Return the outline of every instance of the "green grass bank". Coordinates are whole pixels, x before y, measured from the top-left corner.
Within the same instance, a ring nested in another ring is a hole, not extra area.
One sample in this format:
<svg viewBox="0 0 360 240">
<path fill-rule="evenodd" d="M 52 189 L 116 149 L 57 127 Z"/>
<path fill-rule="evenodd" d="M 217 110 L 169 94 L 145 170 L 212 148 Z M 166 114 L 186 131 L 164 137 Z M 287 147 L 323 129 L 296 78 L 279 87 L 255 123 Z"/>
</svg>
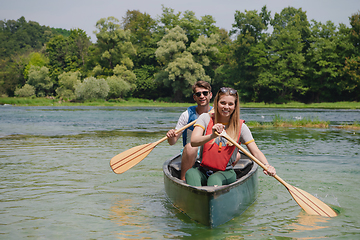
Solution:
<svg viewBox="0 0 360 240">
<path fill-rule="evenodd" d="M 103 100 L 96 100 L 81 102 L 74 102 L 62 101 L 58 99 L 50 98 L 18 98 L 7 97 L 3 98 L 0 98 L 0 105 L 4 105 L 7 104 L 15 106 L 109 106 L 120 107 L 137 106 L 142 107 L 146 106 L 153 107 L 187 107 L 193 105 L 193 103 L 177 103 L 156 101 L 144 99 L 131 98 L 126 100 L 121 99 L 119 100 L 111 100 L 107 101 Z M 267 104 L 262 102 L 258 103 L 248 102 L 250 103 L 241 103 L 241 107 L 252 108 L 310 108 L 333 109 L 360 109 L 360 102 L 336 102 L 312 103 L 308 104 L 297 102 L 292 102 L 281 104 Z"/>
</svg>

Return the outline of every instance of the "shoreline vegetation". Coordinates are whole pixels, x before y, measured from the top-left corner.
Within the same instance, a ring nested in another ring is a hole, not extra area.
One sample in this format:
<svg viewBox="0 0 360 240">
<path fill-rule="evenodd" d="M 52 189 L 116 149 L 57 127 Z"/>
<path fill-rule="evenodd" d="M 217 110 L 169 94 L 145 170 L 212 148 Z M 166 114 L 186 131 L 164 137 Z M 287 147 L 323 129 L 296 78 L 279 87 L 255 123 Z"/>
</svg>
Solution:
<svg viewBox="0 0 360 240">
<path fill-rule="evenodd" d="M 0 100 L 0 105 L 9 106 L 51 106 L 55 107 L 68 106 L 78 106 L 119 107 L 187 107 L 193 105 L 193 103 L 173 103 L 143 99 L 132 98 L 124 100 L 125 99 L 119 99 L 111 101 L 99 100 L 100 99 L 82 102 L 73 102 L 63 101 L 52 97 L 36 98 L 22 98 L 2 97 Z M 320 128 L 327 128 L 332 127 L 353 130 L 360 130 L 360 122 L 355 122 L 352 124 L 344 124 L 336 126 L 330 126 L 330 121 L 322 121 L 318 119 L 312 119 L 308 118 L 292 120 L 293 119 L 285 119 L 276 114 L 271 122 L 262 122 L 250 121 L 246 123 L 250 127 L 259 128 L 282 127 L 286 128 L 293 127 Z M 241 108 L 290 108 L 329 109 L 360 109 L 360 102 L 337 102 L 331 103 L 327 102 L 323 103 L 312 103 L 308 104 L 297 102 L 292 102 L 284 104 L 268 104 L 261 102 L 263 103 L 241 103 Z"/>
<path fill-rule="evenodd" d="M 312 118 L 295 119 L 297 120 L 289 119 L 285 119 L 279 116 L 280 115 L 275 115 L 272 121 L 270 122 L 262 122 L 262 123 L 255 121 L 250 121 L 245 123 L 251 128 L 302 128 L 300 127 L 307 128 L 328 128 L 332 127 L 341 129 L 352 130 L 360 130 L 360 122 L 355 121 L 354 123 L 350 124 L 345 124 L 333 126 L 331 126 L 329 121 L 322 121 L 317 118 L 311 119 Z"/>
<path fill-rule="evenodd" d="M 0 105 L 27 106 L 102 106 L 125 107 L 137 106 L 140 107 L 187 107 L 192 105 L 195 103 L 186 103 L 168 102 L 145 99 L 136 98 L 120 99 L 111 99 L 107 101 L 102 99 L 89 100 L 81 102 L 73 102 L 67 101 L 52 97 L 0 97 Z M 241 102 L 239 107 L 246 108 L 306 108 L 329 109 L 360 109 L 360 102 L 345 102 L 331 102 L 311 103 L 291 102 L 279 104 L 275 103 L 253 102 Z"/>
</svg>

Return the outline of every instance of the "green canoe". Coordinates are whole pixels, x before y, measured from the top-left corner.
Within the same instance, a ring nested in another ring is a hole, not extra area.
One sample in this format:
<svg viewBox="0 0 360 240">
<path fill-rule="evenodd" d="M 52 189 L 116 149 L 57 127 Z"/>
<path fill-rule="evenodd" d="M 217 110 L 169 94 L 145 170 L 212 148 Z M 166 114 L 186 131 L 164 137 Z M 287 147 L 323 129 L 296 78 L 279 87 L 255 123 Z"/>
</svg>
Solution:
<svg viewBox="0 0 360 240">
<path fill-rule="evenodd" d="M 237 181 L 232 184 L 218 187 L 210 186 L 195 187 L 187 184 L 179 179 L 180 173 L 181 155 L 179 154 L 168 160 L 163 165 L 165 191 L 168 197 L 174 205 L 177 208 L 192 219 L 202 224 L 212 228 L 227 222 L 236 216 L 238 216 L 242 213 L 256 200 L 258 188 L 258 184 L 257 173 L 258 165 L 254 163 L 243 154 L 240 160 L 234 168 L 237 174 Z"/>
</svg>

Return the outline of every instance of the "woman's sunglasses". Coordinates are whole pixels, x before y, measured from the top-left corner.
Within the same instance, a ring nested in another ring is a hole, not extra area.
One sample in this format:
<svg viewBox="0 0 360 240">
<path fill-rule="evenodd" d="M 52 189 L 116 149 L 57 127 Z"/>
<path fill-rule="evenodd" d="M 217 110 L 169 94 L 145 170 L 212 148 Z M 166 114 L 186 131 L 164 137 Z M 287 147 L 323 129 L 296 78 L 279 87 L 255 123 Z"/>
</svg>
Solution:
<svg viewBox="0 0 360 240">
<path fill-rule="evenodd" d="M 197 97 L 200 97 L 202 93 L 205 97 L 209 94 L 209 91 L 202 91 L 194 93 Z"/>
<path fill-rule="evenodd" d="M 227 87 L 224 87 L 220 88 L 220 91 L 224 93 L 230 92 L 228 93 L 232 94 L 237 94 L 237 90 Z"/>
</svg>

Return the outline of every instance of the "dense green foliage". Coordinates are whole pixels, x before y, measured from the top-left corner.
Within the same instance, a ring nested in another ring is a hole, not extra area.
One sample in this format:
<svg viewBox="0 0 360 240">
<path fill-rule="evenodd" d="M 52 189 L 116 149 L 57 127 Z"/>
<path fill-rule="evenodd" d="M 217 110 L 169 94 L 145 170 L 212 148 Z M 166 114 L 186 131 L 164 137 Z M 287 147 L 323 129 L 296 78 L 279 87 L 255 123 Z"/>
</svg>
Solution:
<svg viewBox="0 0 360 240">
<path fill-rule="evenodd" d="M 264 5 L 260 12 L 256 10 L 242 12 L 234 10 L 234 22 L 230 31 L 218 28 L 212 16 L 206 15 L 198 19 L 193 11 L 178 12 L 162 6 L 163 14 L 156 19 L 147 14 L 135 10 L 127 12 L 121 21 L 114 17 L 102 18 L 95 24 L 97 41 L 92 43 L 86 33 L 80 29 L 67 30 L 50 28 L 31 21 L 27 22 L 24 17 L 14 20 L 0 21 L 0 96 L 53 96 L 58 99 L 83 101 L 87 99 L 100 98 L 113 102 L 131 97 L 181 102 L 188 102 L 192 100 L 190 87 L 196 80 L 205 80 L 212 84 L 214 92 L 223 85 L 239 90 L 242 102 L 282 103 L 296 101 L 305 103 L 314 102 L 360 101 L 360 12 L 349 16 L 350 28 L 342 24 L 336 26 L 330 21 L 322 23 L 307 19 L 306 12 L 292 7 L 285 8 L 279 13 L 271 14 Z"/>
</svg>

